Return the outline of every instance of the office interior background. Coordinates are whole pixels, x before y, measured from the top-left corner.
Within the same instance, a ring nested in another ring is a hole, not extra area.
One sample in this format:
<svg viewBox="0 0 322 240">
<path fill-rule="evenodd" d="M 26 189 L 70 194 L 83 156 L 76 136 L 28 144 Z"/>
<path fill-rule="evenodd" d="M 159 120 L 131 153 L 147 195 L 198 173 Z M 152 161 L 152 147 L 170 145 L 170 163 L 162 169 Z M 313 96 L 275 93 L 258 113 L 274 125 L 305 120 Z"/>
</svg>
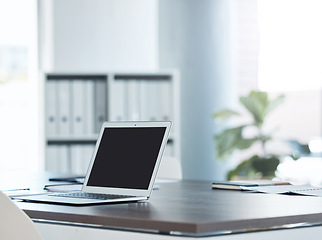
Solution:
<svg viewBox="0 0 322 240">
<path fill-rule="evenodd" d="M 223 179 L 228 170 L 237 164 L 242 153 L 235 154 L 226 161 L 220 162 L 216 160 L 214 135 L 223 129 L 211 117 L 214 112 L 227 107 L 243 112 L 237 98 L 253 90 L 267 91 L 272 97 L 283 93 L 286 97 L 285 103 L 275 111 L 269 119 L 267 129 L 275 129 L 278 142 L 270 146 L 275 151 L 288 152 L 289 148 L 285 144 L 285 139 L 295 139 L 303 144 L 322 136 L 322 30 L 320 25 L 322 21 L 322 2 L 318 0 L 241 0 L 175 0 L 20 0 L 0 0 L 0 169 L 6 171 L 36 171 L 45 169 L 44 118 L 44 83 L 41 75 L 46 72 L 150 72 L 168 69 L 178 70 L 180 78 L 180 121 L 176 127 L 180 128 L 180 161 L 182 169 L 182 177 L 186 179 Z"/>
</svg>

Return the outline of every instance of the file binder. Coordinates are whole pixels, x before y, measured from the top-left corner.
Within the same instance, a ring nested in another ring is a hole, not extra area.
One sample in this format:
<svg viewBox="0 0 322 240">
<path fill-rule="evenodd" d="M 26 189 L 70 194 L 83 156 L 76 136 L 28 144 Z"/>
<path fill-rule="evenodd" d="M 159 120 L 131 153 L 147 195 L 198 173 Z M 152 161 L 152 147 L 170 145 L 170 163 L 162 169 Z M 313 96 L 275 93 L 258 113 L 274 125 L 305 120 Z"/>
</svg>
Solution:
<svg viewBox="0 0 322 240">
<path fill-rule="evenodd" d="M 70 133 L 70 81 L 68 80 L 58 80 L 57 83 L 58 89 L 57 87 L 58 92 L 58 96 L 57 100 L 58 104 L 58 130 L 57 132 L 61 135 L 69 135 Z"/>
<path fill-rule="evenodd" d="M 156 84 L 158 84 L 159 94 L 158 99 L 158 103 L 160 111 L 160 117 L 159 115 L 160 120 L 167 121 L 172 120 L 173 122 L 172 111 L 173 101 L 172 96 L 170 82 L 167 80 L 161 80 Z"/>
<path fill-rule="evenodd" d="M 47 82 L 45 92 L 46 90 L 46 104 L 45 108 L 46 114 L 46 132 L 47 136 L 53 136 L 57 134 L 58 126 L 57 104 L 57 83 L 55 80 L 51 80 Z"/>
<path fill-rule="evenodd" d="M 83 166 L 83 155 L 82 151 L 83 149 L 83 145 L 79 144 L 73 144 L 70 149 L 71 155 L 71 173 L 78 175 L 81 175 L 85 173 Z"/>
<path fill-rule="evenodd" d="M 139 106 L 140 114 L 139 112 L 140 118 L 140 119 L 145 121 L 149 120 L 149 112 L 148 107 L 149 103 L 148 96 L 147 82 L 146 80 L 143 80 L 139 81 L 139 93 L 140 91 L 139 99 Z"/>
<path fill-rule="evenodd" d="M 129 120 L 139 120 L 140 116 L 139 115 L 139 97 L 140 93 L 139 90 L 139 86 L 138 82 L 134 79 L 132 80 L 127 80 L 128 88 L 128 101 L 127 105 Z"/>
<path fill-rule="evenodd" d="M 58 162 L 58 172 L 65 173 L 70 173 L 70 149 L 69 145 L 66 145 L 61 144 L 57 145 L 57 150 L 58 152 L 56 161 Z"/>
<path fill-rule="evenodd" d="M 106 82 L 101 80 L 96 80 L 95 83 L 95 132 L 98 133 L 103 123 L 103 122 L 107 120 L 107 89 Z"/>
<path fill-rule="evenodd" d="M 47 146 L 46 155 L 46 163 L 45 167 L 46 171 L 57 172 L 59 172 L 58 161 L 58 154 L 57 145 L 56 145 L 51 144 Z"/>
<path fill-rule="evenodd" d="M 127 101 L 126 93 L 127 93 L 125 84 L 127 83 L 123 80 L 114 80 L 113 83 L 113 88 L 111 91 L 113 102 L 110 106 L 111 110 L 111 120 L 114 121 L 119 121 L 128 120 L 126 116 L 126 109 Z"/>
<path fill-rule="evenodd" d="M 84 107 L 85 103 L 84 98 L 84 80 L 80 79 L 75 79 L 71 81 L 72 90 L 71 93 L 71 107 L 72 105 L 71 111 L 72 115 L 71 120 L 71 129 L 72 129 L 71 133 L 77 135 L 81 136 L 85 132 L 84 119 L 85 121 Z"/>
<path fill-rule="evenodd" d="M 94 117 L 95 119 L 94 110 L 95 103 L 94 98 L 94 90 L 95 92 L 94 84 L 94 80 L 90 79 L 86 79 L 84 83 L 85 85 L 84 104 L 85 107 L 84 112 L 84 133 L 87 134 L 94 134 L 95 130 L 94 126 Z"/>
<path fill-rule="evenodd" d="M 160 111 L 158 108 L 158 101 L 160 101 L 159 97 L 158 99 L 159 94 L 158 93 L 159 89 L 157 89 L 157 85 L 156 81 L 146 81 L 146 86 L 147 104 L 148 120 L 153 121 L 155 121 L 160 120 L 158 112 Z"/>
</svg>

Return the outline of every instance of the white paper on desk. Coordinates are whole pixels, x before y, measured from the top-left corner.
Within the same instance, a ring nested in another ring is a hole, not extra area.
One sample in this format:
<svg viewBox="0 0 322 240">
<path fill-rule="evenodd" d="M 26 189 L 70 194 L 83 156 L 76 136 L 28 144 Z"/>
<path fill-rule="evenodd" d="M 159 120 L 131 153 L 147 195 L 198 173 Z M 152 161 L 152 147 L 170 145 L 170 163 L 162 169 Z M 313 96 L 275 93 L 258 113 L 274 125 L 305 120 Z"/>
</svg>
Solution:
<svg viewBox="0 0 322 240">
<path fill-rule="evenodd" d="M 276 185 L 272 186 L 268 186 L 252 187 L 242 187 L 242 189 L 247 191 L 263 193 L 276 194 L 293 194 L 291 193 L 297 194 L 301 194 L 297 192 L 302 192 L 301 195 L 310 195 L 308 194 L 304 194 L 306 190 L 308 190 L 314 188 L 316 188 L 309 185 Z M 320 188 L 321 190 L 321 194 L 322 192 L 322 188 Z"/>
<path fill-rule="evenodd" d="M 310 187 L 312 188 L 297 190 L 291 192 L 293 193 L 302 195 L 313 196 L 322 197 L 322 187 Z"/>
</svg>

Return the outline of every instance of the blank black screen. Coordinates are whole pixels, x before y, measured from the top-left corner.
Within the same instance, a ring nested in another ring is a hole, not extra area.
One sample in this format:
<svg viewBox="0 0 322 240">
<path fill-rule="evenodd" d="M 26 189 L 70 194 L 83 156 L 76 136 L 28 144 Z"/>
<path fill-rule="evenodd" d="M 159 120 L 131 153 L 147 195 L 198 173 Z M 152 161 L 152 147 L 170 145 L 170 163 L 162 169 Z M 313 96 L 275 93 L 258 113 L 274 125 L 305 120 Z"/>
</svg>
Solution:
<svg viewBox="0 0 322 240">
<path fill-rule="evenodd" d="M 164 127 L 137 127 L 133 128 L 105 128 L 87 184 L 88 186 L 111 187 L 119 188 L 142 189 L 148 189 L 150 181 L 165 132 L 166 128 Z"/>
</svg>

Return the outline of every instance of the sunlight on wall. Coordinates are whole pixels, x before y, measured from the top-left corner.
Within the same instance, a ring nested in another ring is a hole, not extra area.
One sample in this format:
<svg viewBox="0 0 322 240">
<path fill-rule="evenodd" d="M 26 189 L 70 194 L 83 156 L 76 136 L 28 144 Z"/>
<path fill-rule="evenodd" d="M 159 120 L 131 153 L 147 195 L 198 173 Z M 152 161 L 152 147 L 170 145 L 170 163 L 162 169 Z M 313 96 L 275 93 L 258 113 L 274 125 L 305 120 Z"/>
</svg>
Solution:
<svg viewBox="0 0 322 240">
<path fill-rule="evenodd" d="M 2 0 L 0 3 L 0 70 L 1 75 L 0 92 L 0 170 L 36 170 L 40 167 L 39 162 L 39 114 L 38 101 L 37 60 L 37 0 Z"/>
</svg>

